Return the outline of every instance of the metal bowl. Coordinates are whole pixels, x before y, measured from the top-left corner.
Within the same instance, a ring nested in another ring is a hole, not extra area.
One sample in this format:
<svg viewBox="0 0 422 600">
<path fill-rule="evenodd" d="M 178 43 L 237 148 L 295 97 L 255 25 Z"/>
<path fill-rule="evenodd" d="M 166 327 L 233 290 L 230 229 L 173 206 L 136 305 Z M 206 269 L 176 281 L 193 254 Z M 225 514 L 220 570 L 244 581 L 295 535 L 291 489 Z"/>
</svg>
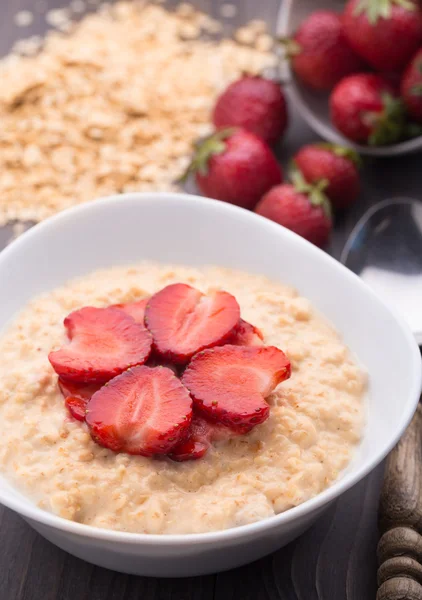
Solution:
<svg viewBox="0 0 422 600">
<path fill-rule="evenodd" d="M 373 147 L 356 144 L 340 134 L 331 122 L 329 112 L 328 94 L 316 93 L 309 89 L 298 80 L 290 68 L 287 60 L 281 67 L 283 73 L 289 81 L 288 86 L 290 95 L 299 112 L 311 128 L 324 139 L 330 142 L 347 146 L 352 148 L 360 154 L 381 157 L 388 157 L 402 155 L 422 150 L 422 136 L 392 145 L 381 147 Z M 293 34 L 302 21 L 312 12 L 318 9 L 325 9 L 340 12 L 345 4 L 344 0 L 299 0 L 284 0 L 281 5 L 277 25 L 277 35 L 284 37 Z"/>
</svg>

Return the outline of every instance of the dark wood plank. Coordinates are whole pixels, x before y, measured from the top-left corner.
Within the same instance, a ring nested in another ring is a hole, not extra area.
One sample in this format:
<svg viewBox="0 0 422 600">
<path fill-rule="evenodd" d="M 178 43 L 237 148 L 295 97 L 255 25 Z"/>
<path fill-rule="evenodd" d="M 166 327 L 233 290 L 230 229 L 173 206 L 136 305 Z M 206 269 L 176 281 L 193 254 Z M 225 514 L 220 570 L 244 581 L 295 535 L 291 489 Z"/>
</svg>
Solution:
<svg viewBox="0 0 422 600">
<path fill-rule="evenodd" d="M 0 507 L 0 600 L 132 600 L 250 600 L 373 600 L 375 596 L 376 559 L 375 552 L 377 537 L 376 513 L 382 466 L 368 478 L 346 494 L 318 520 L 314 527 L 296 541 L 272 555 L 245 567 L 215 576 L 168 580 L 127 576 L 92 566 L 65 553 L 44 540 L 16 515 Z M 330 252 L 338 257 L 348 233 L 368 205 L 392 195 L 420 195 L 422 191 L 419 174 L 420 155 L 387 161 L 368 161 L 364 171 L 365 189 L 358 204 L 338 221 Z M 0 8 L 0 54 L 6 53 L 17 37 L 42 33 L 46 28 L 42 14 L 36 13 L 34 22 L 29 28 L 19 29 L 13 25 L 13 14 L 22 9 L 35 10 L 35 0 L 2 0 Z M 266 18 L 274 29 L 279 0 L 243 0 L 238 2 L 238 11 L 233 26 L 255 17 Z M 291 107 L 291 126 L 281 149 L 281 157 L 285 165 L 293 152 L 303 144 L 315 139 L 315 135 L 309 130 Z M 194 2 L 218 18 L 223 0 L 198 0 Z M 11 228 L 4 228 L 0 233 L 0 249 L 12 236 Z M 50 7 L 66 6 L 69 0 L 50 0 Z M 232 28 L 227 24 L 226 33 Z"/>
</svg>

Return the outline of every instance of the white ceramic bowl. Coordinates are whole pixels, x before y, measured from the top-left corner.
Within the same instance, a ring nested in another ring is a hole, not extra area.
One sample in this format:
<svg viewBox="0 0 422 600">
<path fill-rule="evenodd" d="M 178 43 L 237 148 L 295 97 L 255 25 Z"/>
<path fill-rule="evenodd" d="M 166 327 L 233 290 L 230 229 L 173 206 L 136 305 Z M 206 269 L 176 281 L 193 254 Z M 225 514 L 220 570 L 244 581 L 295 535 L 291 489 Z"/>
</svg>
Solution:
<svg viewBox="0 0 422 600">
<path fill-rule="evenodd" d="M 346 146 L 354 149 L 361 154 L 380 157 L 396 156 L 415 152 L 422 149 L 422 136 L 396 144 L 382 147 L 374 147 L 356 144 L 342 135 L 331 123 L 329 112 L 329 94 L 316 92 L 303 85 L 290 69 L 287 61 L 283 61 L 281 67 L 283 78 L 289 81 L 288 92 L 294 104 L 307 123 L 316 133 L 329 142 Z M 277 36 L 286 37 L 293 34 L 308 15 L 316 10 L 333 10 L 340 13 L 345 6 L 345 0 L 282 0 L 277 25 Z"/>
<path fill-rule="evenodd" d="M 0 330 L 35 295 L 63 284 L 70 278 L 88 273 L 95 269 L 131 263 L 145 259 L 194 265 L 217 264 L 263 274 L 293 285 L 333 322 L 370 374 L 370 386 L 367 403 L 367 425 L 363 440 L 352 463 L 340 480 L 313 499 L 280 515 L 252 524 L 219 532 L 183 535 L 153 535 L 122 533 L 98 529 L 65 520 L 42 510 L 0 478 L 0 502 L 22 515 L 42 536 L 76 556 L 103 567 L 134 574 L 156 576 L 189 576 L 227 569 L 255 560 L 286 544 L 309 527 L 330 503 L 374 468 L 397 442 L 411 418 L 416 407 L 421 387 L 421 362 L 418 348 L 407 326 L 357 277 L 329 256 L 287 229 L 245 210 L 220 202 L 187 195 L 165 194 L 129 194 L 109 198 L 70 209 L 38 225 L 23 235 L 0 254 L 0 277 L 2 292 L 0 308 Z"/>
</svg>

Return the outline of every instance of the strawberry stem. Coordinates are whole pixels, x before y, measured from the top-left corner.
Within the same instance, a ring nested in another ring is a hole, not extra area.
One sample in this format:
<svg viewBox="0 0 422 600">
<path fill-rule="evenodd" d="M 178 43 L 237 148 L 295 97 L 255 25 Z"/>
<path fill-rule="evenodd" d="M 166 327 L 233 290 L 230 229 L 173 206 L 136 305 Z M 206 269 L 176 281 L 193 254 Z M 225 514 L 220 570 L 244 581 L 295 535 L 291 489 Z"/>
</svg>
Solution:
<svg viewBox="0 0 422 600">
<path fill-rule="evenodd" d="M 302 47 L 298 42 L 291 38 L 283 37 L 276 40 L 282 45 L 284 49 L 284 55 L 286 59 L 290 59 L 298 55 L 302 52 Z"/>
<path fill-rule="evenodd" d="M 353 149 L 338 145 L 327 142 L 318 143 L 318 147 L 331 151 L 337 156 L 346 158 L 353 162 L 358 168 L 362 167 L 362 159 L 360 155 Z"/>
<path fill-rule="evenodd" d="M 231 136 L 236 130 L 236 128 L 224 128 L 210 135 L 205 138 L 194 143 L 194 155 L 184 174 L 175 182 L 181 184 L 186 182 L 190 176 L 196 173 L 205 176 L 208 172 L 208 164 L 211 157 L 223 153 L 226 148 L 225 140 Z"/>
<path fill-rule="evenodd" d="M 383 93 L 382 98 L 384 106 L 384 111 L 380 113 L 366 113 L 365 118 L 366 122 L 372 126 L 372 132 L 368 139 L 368 144 L 374 146 L 387 145 L 395 143 L 403 136 L 405 124 L 405 112 L 404 105 L 401 99 L 396 98 L 387 93 Z"/>
<path fill-rule="evenodd" d="M 358 16 L 362 14 L 366 14 L 368 21 L 374 26 L 380 18 L 387 19 L 391 17 L 393 5 L 395 5 L 409 11 L 415 11 L 417 8 L 415 3 L 410 0 L 360 0 L 355 9 L 354 16 Z"/>
<path fill-rule="evenodd" d="M 292 161 L 290 165 L 289 173 L 291 181 L 298 193 L 307 195 L 312 206 L 319 207 L 320 205 L 328 218 L 332 219 L 332 213 L 331 204 L 328 198 L 324 192 L 324 190 L 328 187 L 329 183 L 327 179 L 322 179 L 312 185 L 308 183 L 294 161 Z"/>
<path fill-rule="evenodd" d="M 421 83 L 412 87 L 411 90 L 410 89 L 412 95 L 417 96 L 422 96 L 422 83 Z"/>
</svg>

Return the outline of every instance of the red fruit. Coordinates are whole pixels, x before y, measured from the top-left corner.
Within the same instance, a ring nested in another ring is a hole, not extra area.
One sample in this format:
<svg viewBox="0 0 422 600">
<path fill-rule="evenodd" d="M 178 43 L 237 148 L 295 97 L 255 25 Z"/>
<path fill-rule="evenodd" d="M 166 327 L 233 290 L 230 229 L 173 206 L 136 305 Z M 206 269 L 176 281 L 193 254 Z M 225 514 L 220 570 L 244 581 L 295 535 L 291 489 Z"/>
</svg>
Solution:
<svg viewBox="0 0 422 600">
<path fill-rule="evenodd" d="M 195 354 L 203 349 L 222 344 L 228 340 L 239 323 L 240 315 L 240 308 L 235 298 L 226 292 L 220 291 L 206 296 L 196 289 L 186 284 L 174 284 L 166 287 L 150 298 L 146 308 L 145 322 L 153 337 L 155 351 L 162 357 L 173 362 L 180 364 L 186 363 Z"/>
<path fill-rule="evenodd" d="M 80 421 L 85 421 L 86 406 L 92 395 L 100 389 L 101 384 L 76 384 L 63 380 L 59 378 L 58 383 L 61 392 L 64 397 L 66 406 L 73 417 Z"/>
<path fill-rule="evenodd" d="M 361 60 L 350 47 L 345 37 L 340 15 L 331 11 L 316 11 L 303 21 L 293 39 L 282 41 L 286 46 L 286 54 L 291 60 L 292 67 L 297 76 L 307 85 L 318 90 L 329 90 L 344 77 L 362 70 L 364 66 Z"/>
<path fill-rule="evenodd" d="M 230 84 L 225 92 L 219 98 L 213 111 L 213 123 L 217 128 L 232 127 L 240 127 L 260 137 L 269 144 L 277 142 L 282 136 L 287 126 L 288 119 L 286 99 L 279 83 L 257 76 L 246 76 Z"/>
<path fill-rule="evenodd" d="M 121 310 L 113 308 L 101 308 L 85 307 L 70 314 L 64 321 L 70 343 L 57 351 L 50 352 L 49 360 L 57 374 L 64 379 L 79 383 L 90 382 L 98 383 L 105 382 L 132 366 L 144 363 L 150 354 L 152 342 L 152 336 L 145 328 L 141 327 L 128 315 Z"/>
<path fill-rule="evenodd" d="M 349 0 L 345 9 L 343 19 L 344 32 L 352 48 L 376 70 L 393 72 L 402 70 L 422 43 L 422 16 L 418 0 Z"/>
<path fill-rule="evenodd" d="M 116 377 L 94 394 L 88 403 L 86 413 L 86 419 L 91 435 L 96 442 L 116 452 L 124 452 L 146 456 L 168 454 L 185 436 L 192 418 L 192 401 L 188 392 L 170 370 L 162 367 L 152 369 L 145 366 L 137 366 Z"/>
<path fill-rule="evenodd" d="M 320 188 L 304 183 L 294 185 L 286 184 L 274 188 L 264 196 L 255 209 L 256 213 L 272 220 L 298 234 L 319 247 L 323 247 L 328 243 L 332 227 L 332 222 L 329 202 Z"/>
<path fill-rule="evenodd" d="M 421 48 L 408 66 L 403 77 L 401 85 L 401 93 L 410 116 L 418 122 L 422 122 L 422 48 Z"/>
<path fill-rule="evenodd" d="M 254 134 L 241 129 L 223 129 L 205 139 L 197 148 L 196 154 L 185 176 L 195 172 L 197 185 L 202 193 L 206 196 L 234 204 L 250 210 L 254 207 L 262 195 L 272 187 L 282 181 L 282 170 L 268 145 L 260 138 Z"/>
<path fill-rule="evenodd" d="M 148 297 L 143 299 L 135 302 L 120 304 L 113 305 L 112 307 L 117 308 L 122 310 L 129 315 L 139 324 L 144 325 L 144 318 L 146 305 L 149 299 Z"/>
<path fill-rule="evenodd" d="M 274 347 L 251 347 L 226 345 L 201 352 L 195 356 L 183 374 L 182 382 L 191 393 L 196 409 L 212 420 L 245 433 L 269 417 L 269 406 L 265 400 L 278 384 L 290 376 L 290 362 L 282 351 Z"/>
<path fill-rule="evenodd" d="M 263 346 L 263 335 L 261 331 L 256 327 L 241 318 L 240 321 L 233 335 L 228 342 L 228 343 L 232 345 L 245 346 Z"/>
<path fill-rule="evenodd" d="M 186 438 L 177 446 L 173 450 L 169 456 L 172 459 L 180 462 L 190 460 L 196 460 L 202 458 L 206 453 L 210 445 L 213 431 L 213 426 L 199 415 L 193 414 L 192 420 Z"/>
<path fill-rule="evenodd" d="M 373 145 L 385 145 L 397 142 L 403 134 L 404 122 L 404 110 L 403 105 L 393 87 L 382 77 L 371 74 L 357 74 L 344 79 L 334 88 L 330 100 L 331 119 L 338 130 L 348 138 L 356 142 Z"/>
<path fill-rule="evenodd" d="M 351 149 L 331 144 L 311 144 L 303 147 L 294 157 L 294 168 L 298 169 L 309 184 L 317 184 L 323 181 L 327 183 L 324 192 L 336 209 L 344 209 L 355 202 L 360 192 L 360 181 L 358 167 L 360 163 L 359 155 Z"/>
</svg>

